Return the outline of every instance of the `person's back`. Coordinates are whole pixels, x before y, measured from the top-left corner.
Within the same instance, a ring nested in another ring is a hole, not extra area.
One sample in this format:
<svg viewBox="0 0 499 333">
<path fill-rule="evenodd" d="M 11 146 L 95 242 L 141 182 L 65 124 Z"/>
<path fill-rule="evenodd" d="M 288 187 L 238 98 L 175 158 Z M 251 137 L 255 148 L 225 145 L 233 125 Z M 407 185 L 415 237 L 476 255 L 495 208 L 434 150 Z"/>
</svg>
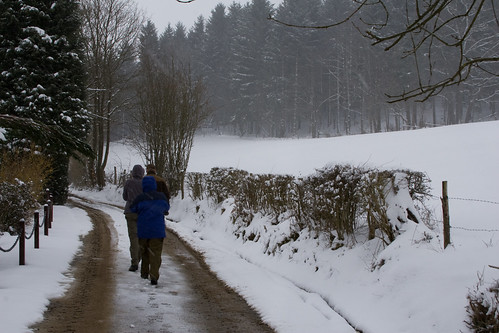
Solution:
<svg viewBox="0 0 499 333">
<path fill-rule="evenodd" d="M 141 270 L 141 277 L 145 279 L 150 276 L 151 284 L 156 285 L 159 278 L 159 269 L 162 261 L 161 254 L 163 245 L 163 241 L 166 236 L 164 217 L 168 212 L 169 208 L 169 203 L 164 193 L 156 191 L 157 187 L 156 180 L 151 176 L 147 176 L 142 179 L 143 192 L 134 201 L 131 206 L 131 211 L 138 214 L 137 226 L 138 236 L 141 252 L 142 259 Z"/>
<path fill-rule="evenodd" d="M 135 198 L 142 193 L 142 179 L 144 175 L 144 170 L 141 165 L 134 165 L 131 175 L 131 178 L 126 181 L 124 185 L 122 197 L 126 202 L 124 212 L 126 221 L 127 221 L 128 234 L 130 242 L 130 248 L 129 248 L 131 260 L 131 266 L 129 267 L 129 271 L 135 271 L 138 269 L 138 265 L 140 261 L 140 251 L 137 233 L 137 214 L 131 211 L 130 207 Z"/>
<path fill-rule="evenodd" d="M 127 179 L 124 186 L 122 197 L 126 202 L 125 206 L 124 213 L 130 213 L 130 206 L 136 197 L 143 192 L 142 187 L 142 179 L 144 175 L 144 169 L 139 165 L 135 165 L 132 170 L 131 178 Z"/>
<path fill-rule="evenodd" d="M 164 193 L 158 192 L 155 179 L 151 176 L 147 176 L 142 179 L 143 192 L 134 201 L 131 208 L 132 211 L 138 214 L 137 226 L 138 230 L 138 238 L 164 238 L 165 236 L 164 214 L 169 211 L 169 203 Z"/>
<path fill-rule="evenodd" d="M 152 176 L 155 178 L 157 185 L 157 191 L 160 192 L 164 193 L 167 199 L 170 200 L 171 198 L 169 187 L 165 179 L 164 179 L 158 175 L 157 175 L 155 166 L 152 164 L 148 164 L 146 167 L 146 172 L 148 176 Z"/>
</svg>

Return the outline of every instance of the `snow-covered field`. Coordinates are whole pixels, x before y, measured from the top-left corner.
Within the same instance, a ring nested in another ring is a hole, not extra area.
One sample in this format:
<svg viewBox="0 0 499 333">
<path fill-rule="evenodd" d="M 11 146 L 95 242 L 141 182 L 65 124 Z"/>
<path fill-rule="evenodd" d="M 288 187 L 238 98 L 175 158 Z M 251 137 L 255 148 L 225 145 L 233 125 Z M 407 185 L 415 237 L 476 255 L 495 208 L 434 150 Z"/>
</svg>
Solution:
<svg viewBox="0 0 499 333">
<path fill-rule="evenodd" d="M 263 319 L 279 332 L 352 332 L 353 328 L 345 322 L 366 333 L 433 332 L 469 332 L 465 324 L 468 290 L 473 289 L 481 276 L 486 285 L 499 278 L 499 271 L 488 266 L 499 265 L 498 237 L 499 231 L 499 196 L 497 189 L 499 182 L 499 121 L 420 130 L 322 139 L 304 139 L 272 140 L 206 136 L 196 138 L 188 171 L 208 172 L 212 167 L 233 167 L 256 173 L 282 173 L 305 176 L 328 164 L 345 163 L 390 169 L 403 168 L 426 172 L 432 181 L 434 199 L 429 204 L 434 210 L 436 220 L 441 220 L 441 182 L 447 179 L 449 186 L 452 245 L 443 250 L 441 226 L 429 231 L 425 226 L 412 224 L 388 248 L 383 248 L 375 241 L 333 251 L 305 234 L 278 255 L 270 256 L 264 254 L 263 245 L 276 234 L 287 232 L 288 224 L 278 225 L 259 241 L 243 243 L 232 236 L 232 225 L 229 218 L 231 201 L 227 201 L 219 208 L 205 202 L 198 203 L 204 218 L 194 214 L 195 206 L 189 199 L 172 201 L 171 218 L 180 222 L 167 224 L 204 254 L 211 269 L 236 290 L 261 314 Z M 45 259 L 27 259 L 27 266 L 16 266 L 15 253 L 0 253 L 0 313 L 11 321 L 10 332 L 24 332 L 25 325 L 39 317 L 47 303 L 46 298 L 62 293 L 61 285 L 44 287 L 29 312 L 38 313 L 37 318 L 19 314 L 28 310 L 10 311 L 11 306 L 21 310 L 31 294 L 32 283 L 20 284 L 20 276 L 36 276 L 33 280 L 44 281 L 43 275 L 55 271 L 64 272 L 67 268 L 66 258 L 57 259 L 64 263 L 55 268 L 41 269 Z M 143 163 L 140 156 L 126 145 L 114 144 L 108 168 L 116 167 L 128 170 L 136 163 Z M 70 231 L 74 236 L 85 232 L 89 220 L 77 210 L 66 212 L 63 207 L 58 207 L 74 225 Z M 119 190 L 110 186 L 101 192 L 78 192 L 101 201 L 122 203 Z M 59 272 L 52 280 L 67 284 L 68 277 Z M 252 227 L 260 228 L 268 222 L 262 217 L 253 222 Z M 0 246 L 7 247 L 10 239 L 4 236 L 0 238 Z M 68 254 L 77 250 L 73 242 L 68 242 Z"/>
</svg>

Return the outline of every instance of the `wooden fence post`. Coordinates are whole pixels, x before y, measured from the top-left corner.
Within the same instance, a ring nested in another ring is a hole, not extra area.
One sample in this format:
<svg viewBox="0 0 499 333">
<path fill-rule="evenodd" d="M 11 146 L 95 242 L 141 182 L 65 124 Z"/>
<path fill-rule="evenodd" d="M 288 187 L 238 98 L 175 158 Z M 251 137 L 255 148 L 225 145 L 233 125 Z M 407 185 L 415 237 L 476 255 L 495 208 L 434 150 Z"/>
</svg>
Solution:
<svg viewBox="0 0 499 333">
<path fill-rule="evenodd" d="M 47 236 L 49 235 L 49 231 L 48 220 L 48 204 L 44 205 L 44 235 Z"/>
<path fill-rule="evenodd" d="M 48 202 L 48 208 L 49 206 L 48 213 L 48 227 L 51 228 L 52 228 L 53 214 L 53 199 L 51 194 L 50 199 Z"/>
<path fill-rule="evenodd" d="M 444 246 L 444 250 L 450 243 L 450 222 L 449 207 L 448 198 L 447 185 L 447 181 L 443 181 L 442 184 L 442 195 L 441 202 L 442 200 L 443 220 L 443 226 Z"/>
<path fill-rule="evenodd" d="M 39 212 L 35 212 L 34 215 L 34 236 L 35 238 L 34 243 L 34 247 L 35 249 L 39 249 Z"/>
<path fill-rule="evenodd" d="M 23 219 L 21 219 L 19 223 L 20 230 L 19 237 L 19 265 L 25 265 L 25 220 Z"/>
</svg>

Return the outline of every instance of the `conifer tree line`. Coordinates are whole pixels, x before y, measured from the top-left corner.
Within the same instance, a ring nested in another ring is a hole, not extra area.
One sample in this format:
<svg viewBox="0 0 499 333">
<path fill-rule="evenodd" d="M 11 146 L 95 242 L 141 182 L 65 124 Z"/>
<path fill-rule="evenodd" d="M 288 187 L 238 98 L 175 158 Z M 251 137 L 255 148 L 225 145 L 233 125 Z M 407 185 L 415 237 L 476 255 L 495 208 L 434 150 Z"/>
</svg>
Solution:
<svg viewBox="0 0 499 333">
<path fill-rule="evenodd" d="M 216 5 L 209 18 L 200 17 L 191 28 L 177 22 L 159 33 L 151 22 L 147 23 L 133 0 L 0 0 L 0 152 L 37 152 L 50 159 L 51 168 L 46 185 L 54 192 L 55 203 L 63 203 L 68 195 L 68 160 L 71 156 L 86 160 L 85 178 L 90 185 L 101 188 L 105 185 L 110 143 L 113 139 L 133 137 L 147 143 L 141 147 L 146 160 L 158 165 L 158 171 L 173 172 L 172 188 L 179 189 L 183 181 L 194 134 L 202 121 L 206 129 L 222 133 L 268 137 L 329 136 L 387 131 L 497 119 L 499 49 L 498 16 L 493 0 L 432 0 L 423 4 L 443 4 L 437 18 L 447 23 L 431 33 L 424 32 L 422 41 L 415 32 L 425 30 L 418 25 L 388 52 L 374 46 L 361 34 L 360 22 L 340 24 L 333 29 L 296 28 L 292 25 L 312 27 L 342 21 L 353 12 L 360 1 L 318 0 L 284 0 L 276 7 L 267 0 L 250 0 L 246 4 Z M 448 76 L 455 72 L 454 62 L 464 55 L 471 60 L 476 56 L 493 61 L 473 66 L 475 70 L 459 72 L 463 79 L 420 103 L 413 98 L 392 104 L 387 96 L 411 91 L 430 76 Z M 408 24 L 403 19 L 418 13 L 412 1 L 378 0 L 371 3 L 383 3 L 388 11 L 380 11 L 372 6 L 362 7 L 363 22 L 382 21 L 387 12 L 401 20 L 391 20 L 394 33 Z M 427 41 L 431 41 L 432 52 L 420 52 Z"/>
<path fill-rule="evenodd" d="M 112 135 L 117 132 L 117 123 L 124 130 L 126 117 L 130 124 L 128 136 L 144 141 L 143 152 L 146 162 L 156 164 L 159 172 L 169 172 L 174 194 L 181 186 L 187 165 L 194 134 L 208 109 L 202 83 L 190 74 L 188 64 L 179 66 L 171 62 L 170 56 L 161 58 L 152 55 L 160 50 L 146 50 L 140 47 L 147 35 L 144 15 L 133 0 L 1 0 L 0 5 L 0 182 L 18 182 L 15 172 L 9 180 L 4 177 L 2 168 L 17 159 L 29 161 L 32 154 L 40 154 L 47 158 L 50 174 L 46 177 L 40 174 L 29 181 L 43 184 L 53 192 L 55 203 L 64 203 L 68 196 L 70 156 L 79 159 L 86 166 L 77 177 L 86 185 L 103 189 L 107 180 L 106 170 Z M 144 59 L 150 59 L 155 63 L 152 67 L 145 64 Z M 165 134 L 157 138 L 156 133 Z M 156 80 L 148 81 L 151 76 Z"/>
<path fill-rule="evenodd" d="M 30 152 L 36 151 L 50 159 L 50 172 L 44 186 L 51 189 L 56 204 L 65 202 L 68 192 L 68 165 L 70 156 L 77 156 L 81 153 L 91 157 L 91 148 L 85 143 L 89 125 L 89 115 L 86 109 L 85 96 L 85 72 L 82 55 L 79 12 L 78 2 L 70 0 L 65 1 L 1 0 L 0 5 L 0 126 L 5 139 L 0 141 L 2 153 L 15 153 L 14 157 L 3 154 L 0 162 L 3 166 L 7 165 L 6 158 L 17 159 Z"/>
<path fill-rule="evenodd" d="M 270 13 L 278 20 L 300 25 L 317 26 L 344 19 L 355 8 L 356 2 L 327 0 L 285 0 L 275 8 L 268 0 L 252 0 L 243 5 L 235 3 L 229 6 L 218 4 L 207 19 L 200 16 L 193 26 L 188 28 L 180 22 L 175 25 L 169 25 L 160 33 L 159 44 L 165 55 L 190 66 L 192 74 L 202 78 L 207 86 L 214 111 L 205 127 L 224 133 L 276 137 L 303 136 L 329 136 L 399 130 L 497 119 L 497 93 L 499 86 L 497 63 L 485 73 L 478 71 L 472 73 L 465 83 L 449 87 L 422 103 L 413 99 L 390 104 L 387 94 L 396 94 L 412 89 L 421 75 L 452 73 L 456 48 L 442 48 L 433 53 L 431 59 L 424 59 L 428 54 L 418 55 L 418 61 L 399 52 L 403 47 L 410 48 L 410 39 L 391 52 L 373 46 L 359 32 L 356 25 L 347 23 L 331 29 L 301 29 L 277 24 L 268 19 Z M 498 54 L 497 16 L 492 2 L 485 2 L 473 30 L 468 34 L 465 47 L 479 54 Z M 398 24 L 403 27 L 408 1 L 385 1 L 392 14 L 401 14 Z M 444 20 L 465 8 L 465 1 L 450 1 L 440 16 Z M 455 21 L 447 34 L 450 39 L 457 33 L 466 29 L 466 21 Z M 363 9 L 363 18 L 375 20 L 385 14 L 368 7 Z M 435 67 L 438 60 L 438 70 L 423 67 L 428 62 Z"/>
</svg>

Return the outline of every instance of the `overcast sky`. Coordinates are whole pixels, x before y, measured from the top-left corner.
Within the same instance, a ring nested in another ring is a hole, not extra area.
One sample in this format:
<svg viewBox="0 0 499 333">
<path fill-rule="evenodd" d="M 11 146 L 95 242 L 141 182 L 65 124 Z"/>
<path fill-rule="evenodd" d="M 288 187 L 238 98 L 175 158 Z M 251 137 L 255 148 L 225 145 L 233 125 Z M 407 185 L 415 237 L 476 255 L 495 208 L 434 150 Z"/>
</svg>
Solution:
<svg viewBox="0 0 499 333">
<path fill-rule="evenodd" d="M 218 3 L 222 3 L 228 6 L 233 2 L 237 2 L 244 4 L 251 0 L 195 0 L 190 3 L 180 3 L 175 0 L 135 0 L 138 4 L 146 13 L 147 17 L 153 21 L 160 34 L 169 23 L 173 25 L 181 21 L 188 29 L 190 29 L 199 16 L 203 15 L 205 19 L 209 18 L 213 9 L 215 8 Z M 269 1 L 275 5 L 281 2 L 281 0 L 271 0 Z"/>
</svg>

